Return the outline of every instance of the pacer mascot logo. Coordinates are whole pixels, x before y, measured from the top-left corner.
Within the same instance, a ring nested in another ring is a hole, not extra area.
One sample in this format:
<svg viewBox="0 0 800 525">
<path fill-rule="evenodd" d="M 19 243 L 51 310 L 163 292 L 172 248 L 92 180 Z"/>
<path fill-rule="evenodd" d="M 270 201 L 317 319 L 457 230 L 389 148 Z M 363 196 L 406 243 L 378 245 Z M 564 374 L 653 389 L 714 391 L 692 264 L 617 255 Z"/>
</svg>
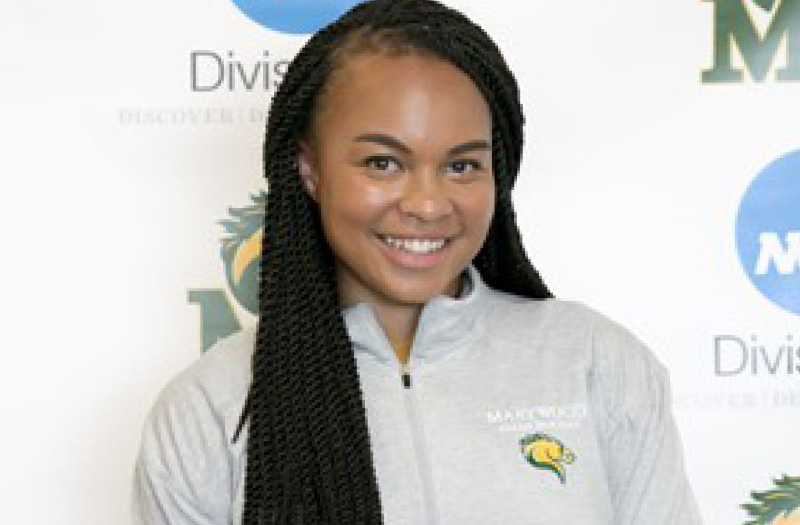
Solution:
<svg viewBox="0 0 800 525">
<path fill-rule="evenodd" d="M 754 503 L 747 503 L 742 506 L 752 519 L 743 525 L 800 525 L 800 477 L 793 477 L 785 475 L 781 478 L 774 480 L 775 488 L 765 492 L 751 492 Z"/>
<path fill-rule="evenodd" d="M 225 220 L 220 222 L 229 236 L 222 240 L 221 256 L 224 262 L 227 283 L 230 290 L 240 305 L 254 315 L 258 313 L 258 276 L 263 238 L 263 222 L 266 193 L 250 196 L 254 204 L 241 208 L 230 208 L 229 212 L 234 220 Z"/>
<path fill-rule="evenodd" d="M 563 445 L 560 441 L 546 434 L 538 433 L 524 436 L 520 441 L 521 451 L 526 460 L 533 466 L 539 469 L 551 471 L 558 477 L 562 484 L 566 484 L 566 472 L 565 465 L 571 464 L 575 461 L 576 457 L 574 453 Z"/>
<path fill-rule="evenodd" d="M 201 315 L 201 352 L 208 351 L 218 340 L 242 330 L 235 308 L 230 299 L 231 294 L 235 303 L 245 315 L 258 315 L 258 283 L 263 237 L 263 223 L 266 198 L 266 192 L 251 195 L 252 204 L 239 208 L 229 208 L 230 218 L 219 222 L 225 230 L 226 235 L 222 240 L 220 253 L 224 266 L 228 291 L 222 288 L 210 289 L 193 289 L 188 291 L 188 302 L 199 306 Z"/>
</svg>

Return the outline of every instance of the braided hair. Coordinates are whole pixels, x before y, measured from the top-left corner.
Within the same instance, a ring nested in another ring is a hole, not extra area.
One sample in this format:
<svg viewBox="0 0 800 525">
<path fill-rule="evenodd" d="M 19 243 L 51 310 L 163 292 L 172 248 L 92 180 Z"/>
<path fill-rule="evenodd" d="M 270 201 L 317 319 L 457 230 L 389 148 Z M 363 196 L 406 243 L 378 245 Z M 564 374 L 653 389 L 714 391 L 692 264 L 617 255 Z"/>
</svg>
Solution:
<svg viewBox="0 0 800 525">
<path fill-rule="evenodd" d="M 438 57 L 456 66 L 472 79 L 488 103 L 492 117 L 493 168 L 496 180 L 496 208 L 486 240 L 473 262 L 489 286 L 531 298 L 545 298 L 551 295 L 523 250 L 510 195 L 521 162 L 523 118 L 517 84 L 492 39 L 464 15 L 433 0 L 370 0 L 353 7 L 337 21 L 313 35 L 294 58 L 270 107 L 264 146 L 264 164 L 268 187 L 260 274 L 259 319 L 252 365 L 252 381 L 237 435 L 247 423 L 244 525 L 289 524 L 381 524 L 381 505 L 372 457 L 365 410 L 353 352 L 338 302 L 334 256 L 325 239 L 317 207 L 303 187 L 298 166 L 299 144 L 309 130 L 327 79 L 349 56 L 364 52 L 395 54 L 413 53 Z"/>
</svg>

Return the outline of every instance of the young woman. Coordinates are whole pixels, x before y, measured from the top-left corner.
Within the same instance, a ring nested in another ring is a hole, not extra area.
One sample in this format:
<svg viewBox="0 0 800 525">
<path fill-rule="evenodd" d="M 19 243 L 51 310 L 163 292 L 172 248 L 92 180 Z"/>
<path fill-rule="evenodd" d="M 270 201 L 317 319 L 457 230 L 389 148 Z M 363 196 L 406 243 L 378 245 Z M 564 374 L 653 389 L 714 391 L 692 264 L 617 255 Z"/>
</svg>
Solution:
<svg viewBox="0 0 800 525">
<path fill-rule="evenodd" d="M 144 525 L 389 524 L 691 525 L 700 523 L 683 469 L 680 444 L 671 414 L 667 374 L 650 352 L 624 329 L 583 306 L 553 299 L 526 256 L 515 223 L 511 192 L 521 162 L 523 119 L 515 80 L 490 37 L 461 14 L 432 0 L 373 0 L 360 5 L 312 37 L 293 62 L 271 106 L 264 151 L 268 190 L 260 284 L 260 314 L 257 330 L 229 337 L 167 387 L 148 418 L 137 467 L 134 500 L 135 523 Z"/>
</svg>

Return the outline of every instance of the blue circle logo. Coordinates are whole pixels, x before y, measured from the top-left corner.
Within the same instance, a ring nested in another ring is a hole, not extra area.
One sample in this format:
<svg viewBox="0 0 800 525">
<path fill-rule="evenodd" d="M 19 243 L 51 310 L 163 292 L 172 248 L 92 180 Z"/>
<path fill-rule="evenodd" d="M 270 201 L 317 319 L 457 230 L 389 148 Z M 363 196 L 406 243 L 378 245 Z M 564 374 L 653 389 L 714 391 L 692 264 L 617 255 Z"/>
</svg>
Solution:
<svg viewBox="0 0 800 525">
<path fill-rule="evenodd" d="M 354 5 L 358 4 L 362 0 L 232 0 L 235 5 L 246 15 L 255 22 L 267 28 L 293 34 L 306 34 L 313 33 L 329 23 L 335 20 Z"/>
<path fill-rule="evenodd" d="M 745 272 L 758 290 L 773 303 L 790 312 L 800 316 L 800 149 L 778 159 L 766 167 L 749 186 L 740 205 L 736 223 L 736 242 L 740 260 Z"/>
</svg>

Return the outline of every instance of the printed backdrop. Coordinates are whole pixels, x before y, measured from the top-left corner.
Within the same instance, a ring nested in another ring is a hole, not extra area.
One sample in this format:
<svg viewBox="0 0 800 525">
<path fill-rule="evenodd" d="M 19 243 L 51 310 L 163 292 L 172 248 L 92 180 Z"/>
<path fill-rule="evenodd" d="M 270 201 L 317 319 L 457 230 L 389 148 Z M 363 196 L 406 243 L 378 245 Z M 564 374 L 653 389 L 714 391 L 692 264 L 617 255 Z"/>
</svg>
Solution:
<svg viewBox="0 0 800 525">
<path fill-rule="evenodd" d="M 102 525 L 126 522 L 132 469 L 143 419 L 161 387 L 219 338 L 252 323 L 254 264 L 258 256 L 258 208 L 263 189 L 260 151 L 267 108 L 289 60 L 312 31 L 354 2 L 340 0 L 189 0 L 107 2 L 42 0 L 0 3 L 0 44 L 3 50 L 0 155 L 4 285 L 0 333 L 1 499 L 4 523 Z M 800 0 L 626 0 L 594 1 L 448 0 L 480 22 L 499 42 L 520 81 L 528 118 L 525 162 L 515 198 L 526 247 L 557 296 L 584 301 L 629 327 L 650 345 L 672 373 L 676 415 L 685 442 L 687 469 L 708 524 L 800 523 L 800 487 L 797 445 L 800 434 L 800 172 Z"/>
</svg>

